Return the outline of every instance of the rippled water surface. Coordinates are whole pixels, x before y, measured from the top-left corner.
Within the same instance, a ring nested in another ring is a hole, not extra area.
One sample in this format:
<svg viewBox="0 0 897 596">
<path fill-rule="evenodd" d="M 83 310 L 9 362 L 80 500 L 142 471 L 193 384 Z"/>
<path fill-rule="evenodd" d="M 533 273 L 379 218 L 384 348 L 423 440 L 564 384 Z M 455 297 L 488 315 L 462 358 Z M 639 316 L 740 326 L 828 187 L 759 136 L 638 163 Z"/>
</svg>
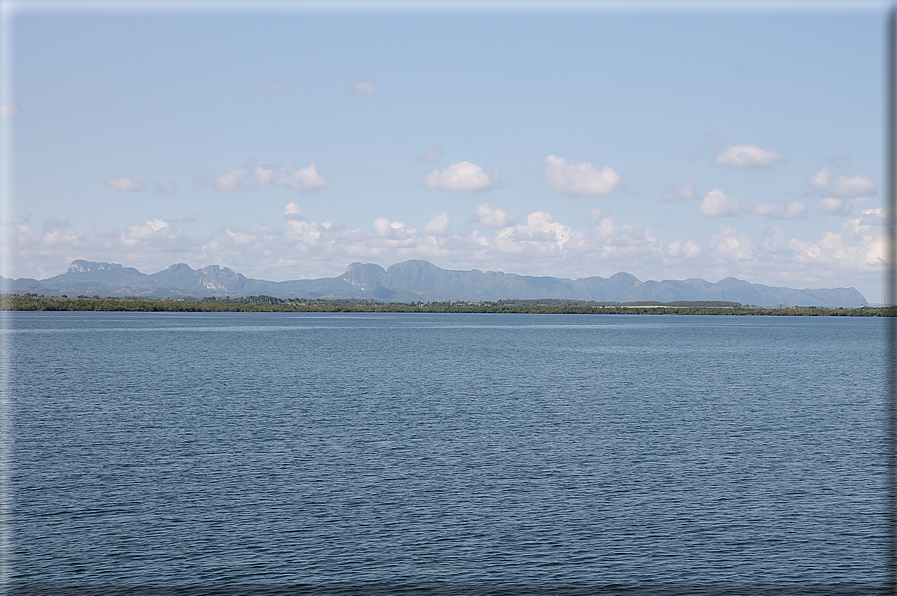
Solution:
<svg viewBox="0 0 897 596">
<path fill-rule="evenodd" d="M 356 593 L 423 591 L 510 593 L 567 588 L 590 593 L 651 587 L 693 592 L 702 587 L 876 586 L 885 581 L 883 323 L 880 319 L 771 317 L 217 313 L 10 313 L 13 436 L 10 586 L 14 593 L 91 589 L 127 593 L 173 588 L 237 594 L 257 590 Z"/>
</svg>

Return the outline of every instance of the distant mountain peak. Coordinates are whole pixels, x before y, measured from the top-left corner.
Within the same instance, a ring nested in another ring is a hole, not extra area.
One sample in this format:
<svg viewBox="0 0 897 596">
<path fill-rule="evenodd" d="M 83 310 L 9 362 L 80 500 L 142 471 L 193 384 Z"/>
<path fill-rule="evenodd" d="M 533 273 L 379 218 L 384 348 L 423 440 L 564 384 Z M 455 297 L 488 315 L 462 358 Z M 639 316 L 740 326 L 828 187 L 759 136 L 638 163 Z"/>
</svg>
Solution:
<svg viewBox="0 0 897 596">
<path fill-rule="evenodd" d="M 130 267 L 125 267 L 121 264 L 113 263 L 88 261 L 83 259 L 78 259 L 71 263 L 66 273 L 61 275 L 75 276 L 92 275 L 106 275 L 110 274 L 117 275 L 123 275 L 128 277 L 141 276 L 146 275 L 141 273 L 137 269 Z"/>
<path fill-rule="evenodd" d="M 726 301 L 765 306 L 790 305 L 859 307 L 867 302 L 855 288 L 813 289 L 800 290 L 756 284 L 730 277 L 714 283 L 695 278 L 685 280 L 641 281 L 630 273 L 618 272 L 608 278 L 592 277 L 576 279 L 525 276 L 512 273 L 452 270 L 443 269 L 425 260 L 411 260 L 394 264 L 387 269 L 375 263 L 352 262 L 339 277 L 275 282 L 247 278 L 227 267 L 211 265 L 195 270 L 181 262 L 151 275 L 115 263 L 95 262 L 80 259 L 72 262 L 67 272 L 41 281 L 26 280 L 14 286 L 13 292 L 41 292 L 51 295 L 67 294 L 132 295 L 165 297 L 240 296 L 265 294 L 285 298 L 365 299 L 409 302 L 418 301 L 491 301 L 505 299 L 563 299 L 609 303 L 647 300 L 663 302 L 682 301 Z"/>
<path fill-rule="evenodd" d="M 169 266 L 165 271 L 173 273 L 188 272 L 193 272 L 194 270 L 184 263 L 178 263 Z"/>
<path fill-rule="evenodd" d="M 355 262 L 348 266 L 347 271 L 339 278 L 353 286 L 362 290 L 370 290 L 376 287 L 381 286 L 385 283 L 386 270 L 378 264 Z"/>
<path fill-rule="evenodd" d="M 71 273 L 83 273 L 110 270 L 121 270 L 125 268 L 120 264 L 101 262 L 96 262 L 79 259 L 72 262 L 68 270 Z"/>
</svg>

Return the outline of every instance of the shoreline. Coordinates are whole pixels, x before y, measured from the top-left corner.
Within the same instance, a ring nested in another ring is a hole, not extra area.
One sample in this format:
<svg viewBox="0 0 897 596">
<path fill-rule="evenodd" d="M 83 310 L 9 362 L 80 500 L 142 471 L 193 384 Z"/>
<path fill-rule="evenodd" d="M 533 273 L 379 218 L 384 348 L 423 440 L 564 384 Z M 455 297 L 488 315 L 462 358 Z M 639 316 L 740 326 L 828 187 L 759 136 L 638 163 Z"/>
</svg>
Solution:
<svg viewBox="0 0 897 596">
<path fill-rule="evenodd" d="M 835 307 L 793 306 L 763 307 L 718 301 L 661 303 L 657 302 L 631 303 L 603 303 L 569 300 L 512 300 L 469 302 L 396 303 L 321 299 L 296 299 L 284 300 L 268 296 L 252 296 L 239 298 L 171 299 L 146 299 L 102 297 L 74 297 L 14 296 L 0 296 L 0 311 L 184 312 L 295 312 L 450 313 L 563 314 L 622 314 L 752 316 L 897 316 L 897 307 L 878 307 L 864 306 L 855 308 Z"/>
</svg>

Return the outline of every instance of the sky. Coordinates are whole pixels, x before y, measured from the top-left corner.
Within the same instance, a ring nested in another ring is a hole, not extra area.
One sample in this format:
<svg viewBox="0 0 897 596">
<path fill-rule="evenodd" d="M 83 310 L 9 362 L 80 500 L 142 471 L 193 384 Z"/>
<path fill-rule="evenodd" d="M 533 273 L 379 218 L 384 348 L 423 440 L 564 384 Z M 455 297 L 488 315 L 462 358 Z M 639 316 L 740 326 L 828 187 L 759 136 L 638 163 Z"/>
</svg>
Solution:
<svg viewBox="0 0 897 596">
<path fill-rule="evenodd" d="M 0 276 L 42 279 L 63 273 L 74 259 L 119 263 L 151 274 L 176 263 L 225 266 L 252 278 L 281 280 L 339 276 L 355 261 L 388 265 L 419 258 L 446 269 L 475 269 L 574 278 L 629 272 L 642 280 L 738 278 L 761 284 L 799 288 L 856 287 L 872 303 L 881 302 L 884 284 L 884 47 L 888 3 L 572 3 L 559 7 L 511 2 L 482 5 L 435 2 L 319 4 L 288 2 L 262 4 L 131 2 L 2 2 L 3 76 L 0 98 L 3 161 Z"/>
</svg>

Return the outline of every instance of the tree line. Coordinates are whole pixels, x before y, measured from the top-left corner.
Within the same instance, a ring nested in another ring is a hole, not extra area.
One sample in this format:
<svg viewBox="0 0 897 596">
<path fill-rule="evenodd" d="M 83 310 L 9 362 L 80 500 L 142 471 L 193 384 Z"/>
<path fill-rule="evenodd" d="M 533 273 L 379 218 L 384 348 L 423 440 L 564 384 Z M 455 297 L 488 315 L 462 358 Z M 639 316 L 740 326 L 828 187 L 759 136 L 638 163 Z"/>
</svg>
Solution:
<svg viewBox="0 0 897 596">
<path fill-rule="evenodd" d="M 393 303 L 359 300 L 301 299 L 297 298 L 283 299 L 265 295 L 229 298 L 175 299 L 162 299 L 80 296 L 75 298 L 42 296 L 33 294 L 0 296 L 0 310 L 11 311 L 115 311 L 148 312 L 382 312 L 552 314 L 613 314 L 775 316 L 897 316 L 897 307 L 876 307 L 842 308 L 789 306 L 761 307 L 734 302 L 704 301 L 673 302 L 665 303 L 651 301 L 624 303 L 545 299 L 541 300 L 510 300 L 471 302 L 439 302 Z"/>
</svg>

